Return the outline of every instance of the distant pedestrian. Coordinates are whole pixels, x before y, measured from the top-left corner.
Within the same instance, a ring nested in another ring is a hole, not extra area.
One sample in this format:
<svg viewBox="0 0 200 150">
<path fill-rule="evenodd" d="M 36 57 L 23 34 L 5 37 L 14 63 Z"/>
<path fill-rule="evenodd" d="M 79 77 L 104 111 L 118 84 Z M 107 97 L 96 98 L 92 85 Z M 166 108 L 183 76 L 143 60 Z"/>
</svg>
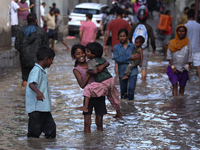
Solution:
<svg viewBox="0 0 200 150">
<path fill-rule="evenodd" d="M 169 31 L 162 31 L 163 39 L 163 50 L 165 58 L 166 58 L 167 54 L 167 48 L 168 44 L 171 39 L 172 35 L 172 24 L 170 24 L 170 28 Z M 171 11 L 170 10 L 166 10 L 165 13 L 165 15 L 167 15 L 171 17 Z"/>
<path fill-rule="evenodd" d="M 104 21 L 104 26 L 103 26 L 102 30 L 103 36 L 105 34 L 109 23 L 116 18 L 115 13 L 113 9 L 109 9 L 111 10 L 107 12 L 107 15 Z M 110 37 L 108 37 L 104 51 L 104 55 L 107 56 L 109 51 L 109 46 L 113 45 L 112 44 L 112 34 L 110 31 L 109 36 Z"/>
<path fill-rule="evenodd" d="M 55 10 L 55 17 L 57 17 L 56 27 L 55 28 L 55 33 L 57 34 L 55 34 L 57 37 L 58 42 L 62 42 L 62 44 L 63 44 L 68 48 L 65 50 L 70 50 L 70 48 L 64 40 L 63 37 L 64 28 L 64 24 L 62 16 L 60 14 L 59 10 Z"/>
<path fill-rule="evenodd" d="M 191 9 L 190 9 L 187 14 L 188 16 L 188 21 L 185 25 L 187 28 L 188 29 L 187 36 L 189 39 L 192 46 L 193 65 L 196 67 L 197 67 L 198 77 L 199 75 L 199 81 L 200 79 L 200 24 L 196 22 L 195 17 L 195 11 Z"/>
<path fill-rule="evenodd" d="M 28 13 L 29 15 L 29 10 L 28 9 L 24 11 L 20 11 L 18 12 L 19 26 L 20 27 L 27 25 L 27 19 L 26 21 L 27 17 Z M 24 9 L 22 8 L 28 8 L 28 2 L 27 4 L 26 0 L 20 0 L 22 1 L 18 2 L 18 6 L 19 4 L 20 8 Z"/>
<path fill-rule="evenodd" d="M 45 5 L 47 5 L 43 2 L 41 6 L 40 4 L 40 27 L 43 28 L 44 27 L 45 17 Z"/>
<path fill-rule="evenodd" d="M 133 25 L 129 33 L 129 41 L 133 43 L 133 45 L 135 41 L 134 39 L 138 36 L 140 35 L 144 37 L 145 39 L 145 41 L 142 46 L 143 50 L 143 63 L 141 68 L 142 70 L 142 80 L 146 80 L 147 72 L 147 68 L 149 56 L 149 38 L 151 41 L 151 45 L 153 49 L 153 57 L 156 53 L 156 51 L 155 38 L 153 28 L 148 24 L 146 22 L 148 14 L 147 8 L 145 6 L 141 6 L 137 13 L 137 18 L 138 16 L 139 21 L 138 23 Z"/>
<path fill-rule="evenodd" d="M 187 81 L 189 78 L 189 74 L 188 72 L 191 67 L 190 63 L 192 62 L 192 48 L 188 38 L 187 37 L 187 27 L 184 25 L 179 25 L 176 29 L 176 35 L 175 39 L 174 39 L 169 42 L 167 53 L 167 58 L 169 61 L 169 65 L 166 72 L 171 82 L 173 87 L 172 92 L 173 96 L 177 96 L 178 94 L 178 86 L 180 87 L 179 91 L 179 95 L 184 95 L 185 88 Z"/>
<path fill-rule="evenodd" d="M 184 13 L 180 16 L 179 20 L 179 24 L 186 24 L 188 21 L 187 12 L 189 11 L 189 7 L 185 7 L 184 9 Z"/>
<path fill-rule="evenodd" d="M 26 96 L 25 109 L 26 115 L 27 113 L 29 117 L 28 124 L 28 138 L 31 137 L 38 138 L 42 132 L 45 133 L 45 137 L 48 139 L 55 138 L 56 136 L 56 125 L 53 118 L 52 117 L 51 113 L 52 109 L 50 93 L 49 89 L 47 73 L 45 69 L 50 67 L 53 62 L 53 60 L 55 56 L 55 52 L 51 49 L 49 47 L 43 46 L 38 49 L 37 53 L 37 57 L 38 63 L 36 63 L 34 67 L 31 71 L 28 80 L 28 82 L 26 90 Z"/>
<path fill-rule="evenodd" d="M 113 48 L 115 44 L 116 45 L 120 43 L 119 39 L 118 38 L 118 33 L 121 28 L 124 28 L 128 30 L 128 31 L 130 30 L 130 26 L 128 22 L 129 21 L 124 20 L 122 17 L 122 16 L 124 12 L 124 10 L 120 8 L 117 8 L 115 13 L 116 17 L 116 19 L 112 20 L 108 25 L 104 39 L 104 49 L 106 49 L 106 45 L 109 35 L 110 32 L 112 32 L 112 43 L 111 52 L 113 52 Z M 115 65 L 115 74 L 118 75 L 118 67 L 116 62 Z"/>
<path fill-rule="evenodd" d="M 55 20 L 54 9 L 52 9 L 54 8 L 50 9 L 49 13 L 45 16 L 45 20 L 47 25 L 47 31 L 49 40 L 49 44 L 51 41 L 51 47 L 54 51 L 55 50 L 54 46 L 55 40 L 55 26 L 56 28 Z"/>
<path fill-rule="evenodd" d="M 137 12 L 138 10 L 141 5 L 139 1 L 137 0 L 136 1 L 135 3 L 134 1 L 132 8 L 133 6 L 134 17 L 134 21 L 135 23 L 140 21 L 138 19 L 137 16 Z"/>
<path fill-rule="evenodd" d="M 97 32 L 97 27 L 92 21 L 93 14 L 89 13 L 87 13 L 86 16 L 86 22 L 83 22 L 80 28 L 79 29 L 79 35 L 80 43 L 84 46 L 85 46 L 90 42 L 94 42 L 96 40 Z"/>
<path fill-rule="evenodd" d="M 15 48 L 19 51 L 20 55 L 20 61 L 21 65 L 22 77 L 23 83 L 22 81 L 22 86 L 26 86 L 29 74 L 32 69 L 37 61 L 36 54 L 40 46 L 48 46 L 48 39 L 47 34 L 44 29 L 40 28 L 36 23 L 36 16 L 34 13 L 30 13 L 27 17 L 28 25 L 21 28 L 17 34 L 15 42 Z"/>
<path fill-rule="evenodd" d="M 195 11 L 195 4 L 193 4 L 195 3 L 191 4 L 191 9 Z"/>
<path fill-rule="evenodd" d="M 54 12 L 57 11 L 61 12 L 60 11 L 56 6 L 56 3 L 53 3 L 52 6 L 53 6 L 52 9 L 54 9 Z M 55 22 L 57 22 L 57 17 L 55 15 Z"/>
<path fill-rule="evenodd" d="M 31 8 L 35 6 L 34 5 L 33 3 L 30 7 L 24 8 L 22 8 L 17 4 L 18 0 L 12 0 L 11 3 L 11 19 L 12 33 L 12 37 L 16 37 L 17 32 L 19 29 L 19 25 L 18 18 L 17 14 L 19 10 L 21 12 L 26 11 Z"/>
</svg>

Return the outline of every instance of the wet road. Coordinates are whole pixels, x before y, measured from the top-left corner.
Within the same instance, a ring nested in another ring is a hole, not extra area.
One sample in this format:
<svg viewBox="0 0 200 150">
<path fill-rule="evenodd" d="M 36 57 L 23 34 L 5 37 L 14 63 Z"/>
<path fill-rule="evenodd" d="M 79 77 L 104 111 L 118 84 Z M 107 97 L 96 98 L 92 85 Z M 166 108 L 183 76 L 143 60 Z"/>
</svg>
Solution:
<svg viewBox="0 0 200 150">
<path fill-rule="evenodd" d="M 103 149 L 130 149 L 149 150 L 166 149 L 195 150 L 200 149 L 200 103 L 199 92 L 200 82 L 199 84 L 193 75 L 192 80 L 188 81 L 186 88 L 185 96 L 172 97 L 172 92 L 171 85 L 165 72 L 168 62 L 164 61 L 162 53 L 158 51 L 156 56 L 150 58 L 148 69 L 148 74 L 146 83 L 141 81 L 141 76 L 139 73 L 135 93 L 135 100 L 131 101 L 121 100 L 121 110 L 123 117 L 121 120 L 112 118 L 112 115 L 105 115 L 104 120 L 104 132 L 98 132 L 94 123 L 94 114 L 92 117 L 93 121 L 91 126 L 92 134 L 83 134 L 83 117 L 81 112 L 74 109 L 76 107 L 82 105 L 82 95 L 83 91 L 78 85 L 72 71 L 74 63 L 69 52 L 63 51 L 64 46 L 57 45 L 58 49 L 53 65 L 48 70 L 48 75 L 53 107 L 52 113 L 57 125 L 57 139 L 46 140 L 42 134 L 40 139 L 26 139 L 27 129 L 27 123 L 28 117 L 24 114 L 25 100 L 25 90 L 21 86 L 21 75 L 20 68 L 14 69 L 5 73 L 0 75 L 0 128 L 1 132 L 0 137 L 0 149 L 8 149 L 25 150 L 30 149 L 63 150 L 74 149 L 72 150 Z M 115 79 L 116 85 L 119 91 L 119 84 L 118 79 L 114 74 L 114 62 L 110 57 L 105 57 L 111 64 L 109 70 Z M 107 99 L 107 109 L 110 114 L 115 113 Z M 67 40 L 70 46 L 79 40 Z M 101 39 L 97 40 L 102 43 Z"/>
</svg>

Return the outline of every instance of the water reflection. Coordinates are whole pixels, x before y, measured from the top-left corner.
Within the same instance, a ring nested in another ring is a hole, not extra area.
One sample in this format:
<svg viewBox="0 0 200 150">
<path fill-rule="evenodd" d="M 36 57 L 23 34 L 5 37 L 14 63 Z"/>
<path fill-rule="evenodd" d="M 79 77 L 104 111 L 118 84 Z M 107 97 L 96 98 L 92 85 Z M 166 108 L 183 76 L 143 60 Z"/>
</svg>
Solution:
<svg viewBox="0 0 200 150">
<path fill-rule="evenodd" d="M 149 63 L 148 74 L 146 83 L 141 81 L 141 76 L 139 73 L 134 101 L 121 100 L 121 111 L 123 116 L 122 120 L 113 118 L 115 112 L 107 99 L 106 103 L 109 114 L 104 116 L 104 132 L 97 132 L 95 124 L 95 116 L 92 114 L 92 119 L 91 134 L 83 134 L 83 116 L 81 112 L 74 109 L 76 107 L 82 105 L 83 95 L 82 97 L 83 90 L 78 85 L 72 73 L 73 63 L 69 52 L 60 52 L 56 56 L 53 66 L 48 69 L 49 82 L 53 106 L 53 110 L 52 114 L 55 119 L 57 126 L 57 138 L 54 140 L 46 140 L 43 135 L 38 139 L 26 139 L 28 117 L 24 113 L 25 99 L 25 89 L 21 88 L 20 73 L 20 69 L 15 69 L 5 73 L 0 76 L 0 113 L 1 117 L 0 122 L 0 128 L 1 132 L 0 139 L 0 149 L 44 149 L 48 150 L 77 149 L 153 149 L 200 149 L 200 108 L 199 89 L 200 83 L 196 83 L 196 80 L 190 80 L 186 87 L 186 96 L 171 97 L 172 93 L 171 85 L 165 72 L 168 63 L 163 60 L 162 56 L 151 59 Z M 119 84 L 118 77 L 114 75 L 114 61 L 108 57 L 107 58 L 110 63 L 109 70 L 114 77 L 117 88 L 119 89 Z"/>
</svg>

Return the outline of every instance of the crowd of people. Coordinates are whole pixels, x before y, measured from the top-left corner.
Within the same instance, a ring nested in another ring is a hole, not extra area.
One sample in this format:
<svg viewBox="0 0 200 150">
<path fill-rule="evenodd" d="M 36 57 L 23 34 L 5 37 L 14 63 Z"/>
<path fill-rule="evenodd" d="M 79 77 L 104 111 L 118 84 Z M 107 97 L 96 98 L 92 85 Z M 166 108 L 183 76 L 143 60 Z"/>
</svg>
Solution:
<svg viewBox="0 0 200 150">
<path fill-rule="evenodd" d="M 134 96 L 138 73 L 138 66 L 141 68 L 142 80 L 145 81 L 147 76 L 147 69 L 149 57 L 149 47 L 152 46 L 153 51 L 152 55 L 156 55 L 156 48 L 154 32 L 152 27 L 146 22 L 148 18 L 152 18 L 155 7 L 159 3 L 159 10 L 161 14 L 164 12 L 164 4 L 165 0 L 161 1 L 153 0 L 135 0 L 132 5 L 133 13 L 129 12 L 130 3 L 125 0 L 120 1 L 113 1 L 113 6 L 111 9 L 107 8 L 102 18 L 101 29 L 104 36 L 103 46 L 96 41 L 97 31 L 97 27 L 92 21 L 93 14 L 89 13 L 86 14 L 86 21 L 82 23 L 79 29 L 79 37 L 80 43 L 72 46 L 71 55 L 75 62 L 73 72 L 80 87 L 84 89 L 84 105 L 76 108 L 83 111 L 84 119 L 84 133 L 90 133 L 91 119 L 93 108 L 95 109 L 97 130 L 103 131 L 103 117 L 106 113 L 105 97 L 106 95 L 116 112 L 115 118 L 121 118 L 119 94 L 121 92 L 121 99 L 134 100 Z M 20 58 L 23 86 L 26 86 L 26 112 L 29 116 L 28 129 L 28 137 L 39 137 L 43 131 L 46 138 L 56 138 L 56 125 L 52 117 L 51 112 L 52 108 L 47 75 L 45 68 L 50 67 L 55 56 L 54 47 L 55 39 L 61 42 L 70 50 L 70 49 L 63 39 L 63 20 L 59 10 L 54 3 L 48 14 L 45 17 L 45 3 L 42 3 L 40 9 L 41 13 L 40 24 L 38 27 L 36 13 L 28 13 L 28 9 L 33 8 L 33 3 L 29 8 L 26 2 L 22 0 L 17 4 L 17 0 L 12 0 L 11 4 L 12 12 L 12 36 L 16 37 L 15 42 L 15 47 L 20 53 Z M 175 31 L 176 37 L 171 40 L 172 30 L 172 26 L 170 23 L 169 31 L 161 30 L 164 38 L 163 45 L 164 54 L 169 62 L 169 66 L 165 69 L 173 88 L 172 92 L 173 96 L 182 95 L 184 94 L 186 84 L 189 77 L 189 73 L 192 64 L 197 67 L 199 77 L 200 79 L 200 39 L 199 35 L 200 31 L 200 25 L 194 20 L 195 12 L 193 4 L 190 10 L 187 6 L 179 20 L 179 25 Z M 116 88 L 112 77 L 107 68 L 109 64 L 103 56 L 109 55 L 109 46 L 111 46 L 111 56 L 115 62 L 115 74 L 119 77 L 120 87 L 120 92 Z M 171 11 L 167 9 L 164 15 L 171 16 Z M 177 87 L 180 86 L 179 93 Z"/>
</svg>

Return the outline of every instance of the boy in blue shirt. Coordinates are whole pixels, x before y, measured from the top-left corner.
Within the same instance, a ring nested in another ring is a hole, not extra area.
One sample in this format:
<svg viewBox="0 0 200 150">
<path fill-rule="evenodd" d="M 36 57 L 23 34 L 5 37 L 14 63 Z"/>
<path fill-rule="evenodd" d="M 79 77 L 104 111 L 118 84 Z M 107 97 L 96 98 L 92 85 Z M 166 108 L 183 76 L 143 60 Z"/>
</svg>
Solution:
<svg viewBox="0 0 200 150">
<path fill-rule="evenodd" d="M 50 67 L 53 62 L 53 60 L 55 56 L 55 52 L 50 48 L 46 46 L 42 46 L 44 47 L 40 47 L 37 53 L 37 57 L 38 63 L 36 63 L 34 67 L 31 71 L 29 75 L 27 84 L 26 93 L 26 102 L 25 107 L 26 107 L 25 111 L 28 115 L 29 116 L 28 127 L 28 137 L 33 137 L 38 138 L 43 131 L 45 133 L 45 137 L 49 139 L 51 138 L 55 138 L 56 136 L 56 125 L 52 117 L 51 112 L 52 110 L 51 101 L 48 83 L 48 79 L 47 74 L 45 68 L 46 68 Z"/>
</svg>

